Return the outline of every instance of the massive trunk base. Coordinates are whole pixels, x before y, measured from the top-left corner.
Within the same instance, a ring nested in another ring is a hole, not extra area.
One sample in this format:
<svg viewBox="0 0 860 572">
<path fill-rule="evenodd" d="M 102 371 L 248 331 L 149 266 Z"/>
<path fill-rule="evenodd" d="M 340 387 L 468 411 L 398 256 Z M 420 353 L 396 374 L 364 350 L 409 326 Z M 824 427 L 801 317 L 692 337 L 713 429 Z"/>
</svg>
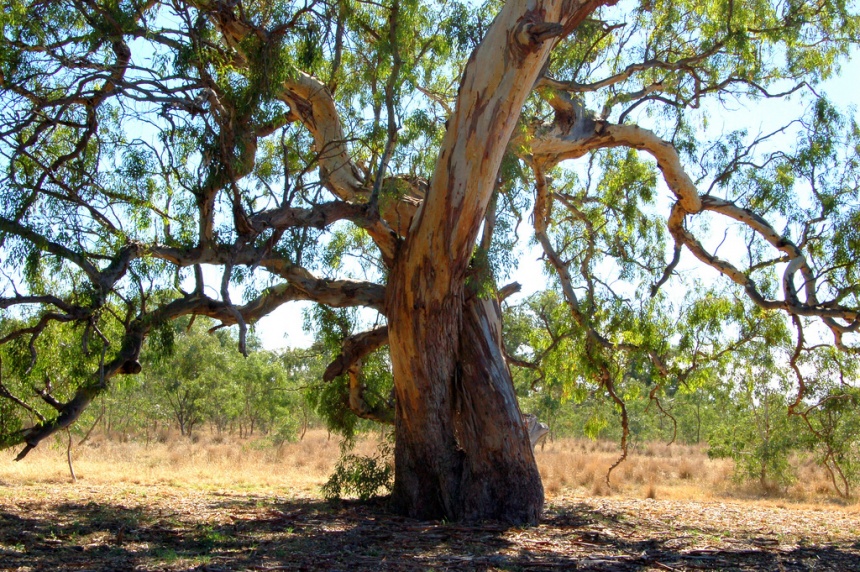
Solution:
<svg viewBox="0 0 860 572">
<path fill-rule="evenodd" d="M 473 299 L 463 302 L 462 313 L 452 313 L 445 318 L 460 322 L 459 345 L 456 356 L 436 356 L 441 364 L 455 357 L 453 373 L 448 380 L 400 380 L 410 386 L 406 393 L 420 385 L 422 398 L 418 401 L 398 397 L 396 427 L 394 504 L 401 512 L 409 516 L 423 519 L 468 521 L 499 520 L 514 524 L 537 524 L 543 506 L 543 489 L 501 347 L 500 310 L 496 300 Z M 429 338 L 446 330 L 441 328 L 428 332 Z"/>
</svg>

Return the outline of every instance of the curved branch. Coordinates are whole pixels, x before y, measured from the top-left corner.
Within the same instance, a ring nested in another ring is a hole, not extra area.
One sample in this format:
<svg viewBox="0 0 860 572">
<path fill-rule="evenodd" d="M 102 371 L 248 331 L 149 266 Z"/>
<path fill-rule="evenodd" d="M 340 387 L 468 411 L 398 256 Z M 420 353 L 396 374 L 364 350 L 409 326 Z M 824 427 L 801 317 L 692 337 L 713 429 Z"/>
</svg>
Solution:
<svg viewBox="0 0 860 572">
<path fill-rule="evenodd" d="M 756 304 L 766 309 L 786 311 L 790 314 L 820 317 L 833 332 L 837 343 L 841 347 L 841 333 L 860 329 L 860 311 L 831 302 L 819 302 L 816 293 L 816 279 L 800 249 L 787 237 L 779 233 L 762 217 L 729 201 L 699 194 L 695 184 L 686 172 L 673 145 L 650 131 L 636 126 L 613 124 L 595 119 L 577 103 L 560 95 L 554 102 L 557 111 L 556 120 L 552 126 L 539 129 L 532 144 L 533 161 L 537 168 L 544 170 L 566 159 L 578 158 L 598 149 L 629 147 L 647 152 L 656 160 L 665 181 L 677 200 L 668 218 L 668 227 L 677 244 L 683 244 L 702 262 L 714 268 L 742 287 Z M 770 244 L 787 256 L 789 262 L 783 276 L 783 300 L 768 300 L 759 291 L 756 285 L 748 275 L 730 263 L 708 252 L 685 226 L 686 216 L 706 211 L 715 212 L 744 224 Z M 793 277 L 798 271 L 802 275 L 806 300 L 802 303 L 798 298 Z M 835 319 L 847 320 L 848 325 L 838 324 Z"/>
<path fill-rule="evenodd" d="M 326 369 L 323 375 L 323 380 L 329 382 L 347 371 L 366 356 L 388 343 L 388 326 L 382 326 L 371 330 L 353 335 L 343 340 L 341 353 Z"/>
<path fill-rule="evenodd" d="M 278 97 L 290 107 L 291 111 L 311 133 L 314 139 L 319 163 L 320 177 L 333 194 L 344 201 L 365 203 L 370 200 L 372 195 L 359 170 L 352 162 L 340 119 L 331 94 L 323 82 L 308 74 L 298 71 L 294 79 L 285 82 Z M 395 201 L 380 213 L 387 224 L 383 225 L 379 221 L 365 227 L 388 261 L 393 261 L 396 249 L 395 235 L 406 236 L 418 204 L 408 201 Z"/>
</svg>

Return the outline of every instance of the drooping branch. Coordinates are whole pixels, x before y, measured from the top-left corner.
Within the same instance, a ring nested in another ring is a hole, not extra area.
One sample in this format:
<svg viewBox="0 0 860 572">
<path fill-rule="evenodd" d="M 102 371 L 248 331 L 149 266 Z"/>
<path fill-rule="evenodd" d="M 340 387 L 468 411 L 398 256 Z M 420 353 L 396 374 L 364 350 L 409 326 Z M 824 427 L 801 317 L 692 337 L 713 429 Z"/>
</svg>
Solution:
<svg viewBox="0 0 860 572">
<path fill-rule="evenodd" d="M 600 333 L 593 325 L 589 315 L 584 312 L 573 287 L 573 283 L 568 266 L 562 259 L 552 244 L 547 231 L 552 212 L 552 196 L 549 190 L 549 184 L 540 164 L 536 161 L 533 166 L 536 179 L 536 193 L 533 220 L 535 235 L 551 264 L 557 272 L 568 308 L 576 324 L 585 330 L 586 342 L 585 357 L 595 372 L 595 378 L 599 385 L 604 388 L 618 408 L 621 416 L 622 432 L 620 445 L 622 452 L 620 457 L 609 467 L 605 476 L 606 485 L 610 487 L 610 475 L 628 456 L 629 421 L 626 403 L 617 393 L 608 362 L 604 355 L 605 350 L 613 351 L 638 349 L 629 344 L 614 344 Z M 589 282 L 589 295 L 593 297 L 593 287 L 587 267 L 587 262 L 583 262 L 581 269 L 584 276 Z M 592 240 L 589 239 L 589 248 L 593 248 Z"/>
<path fill-rule="evenodd" d="M 162 306 L 148 314 L 141 314 L 128 324 L 119 351 L 107 362 L 102 359 L 97 370 L 89 375 L 89 379 L 78 386 L 70 399 L 64 402 L 57 401 L 51 405 L 57 410 L 56 418 L 42 418 L 36 425 L 21 430 L 10 436 L 11 445 L 24 442 L 25 446 L 17 455 L 16 460 L 21 460 L 42 441 L 54 434 L 71 426 L 96 397 L 109 388 L 109 381 L 118 374 L 138 374 L 141 370 L 139 358 L 145 338 L 152 329 L 181 316 L 194 313 L 202 305 L 198 293 L 192 293 Z"/>
<path fill-rule="evenodd" d="M 623 463 L 626 459 L 628 455 L 628 441 L 630 432 L 629 427 L 629 416 L 625 402 L 618 394 L 608 365 L 605 360 L 598 358 L 596 359 L 589 354 L 589 359 L 599 367 L 599 377 L 604 387 L 619 410 L 621 421 L 622 432 L 620 442 L 621 454 L 617 460 L 609 467 L 605 476 L 606 485 L 611 487 L 610 479 L 612 471 Z M 591 354 L 591 348 L 586 353 Z"/>
<path fill-rule="evenodd" d="M 238 345 L 240 353 L 246 357 L 248 356 L 246 340 L 247 332 L 247 323 L 242 314 L 232 302 L 229 290 L 230 281 L 232 277 L 233 265 L 228 263 L 223 270 L 221 285 L 221 300 L 224 308 L 238 326 L 239 332 L 239 338 Z"/>
<path fill-rule="evenodd" d="M 104 371 L 95 372 L 90 381 L 78 387 L 71 399 L 63 403 L 58 403 L 56 408 L 58 413 L 54 418 L 43 420 L 34 426 L 20 431 L 16 434 L 11 435 L 12 442 L 26 444 L 14 460 L 20 461 L 43 440 L 58 432 L 71 426 L 91 402 L 107 388 L 100 381 L 106 380 L 123 371 L 128 359 L 127 353 L 135 353 L 134 348 L 129 348 L 129 352 L 124 351 L 104 366 Z M 135 352 L 139 354 L 139 346 Z"/>
<path fill-rule="evenodd" d="M 548 235 L 548 227 L 552 212 L 551 207 L 552 198 L 548 188 L 547 179 L 540 164 L 536 163 L 534 167 L 536 186 L 536 194 L 533 213 L 533 221 L 535 232 L 535 236 L 548 259 L 558 274 L 564 296 L 572 313 L 574 320 L 581 326 L 585 325 L 585 319 L 580 309 L 580 304 L 577 296 L 573 288 L 573 282 L 567 266 L 557 252 Z"/>
</svg>

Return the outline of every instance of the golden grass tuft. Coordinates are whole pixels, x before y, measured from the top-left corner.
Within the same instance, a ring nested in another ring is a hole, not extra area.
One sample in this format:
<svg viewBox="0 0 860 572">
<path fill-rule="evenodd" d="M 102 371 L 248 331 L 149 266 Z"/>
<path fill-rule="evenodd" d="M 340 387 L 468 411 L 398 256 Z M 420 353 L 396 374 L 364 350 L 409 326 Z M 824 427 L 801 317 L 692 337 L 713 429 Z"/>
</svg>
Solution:
<svg viewBox="0 0 860 572">
<path fill-rule="evenodd" d="M 644 497 L 648 499 L 657 499 L 657 489 L 655 484 L 651 481 L 646 488 L 644 493 Z"/>
</svg>

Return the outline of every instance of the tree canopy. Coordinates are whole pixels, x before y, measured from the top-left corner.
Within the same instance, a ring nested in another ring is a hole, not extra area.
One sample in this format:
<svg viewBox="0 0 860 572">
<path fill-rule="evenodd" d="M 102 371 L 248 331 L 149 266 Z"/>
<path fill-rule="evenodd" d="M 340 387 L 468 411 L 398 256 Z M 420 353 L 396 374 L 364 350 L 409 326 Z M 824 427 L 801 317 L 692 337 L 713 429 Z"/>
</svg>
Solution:
<svg viewBox="0 0 860 572">
<path fill-rule="evenodd" d="M 765 385 L 789 376 L 797 392 L 790 409 L 818 431 L 813 414 L 853 383 L 860 324 L 860 128 L 828 99 L 822 83 L 838 74 L 860 35 L 856 1 L 532 0 L 461 2 L 329 0 L 8 0 L 0 14 L 0 255 L 2 259 L 2 444 L 23 446 L 19 459 L 43 439 L 70 424 L 118 375 L 139 373 L 142 344 L 169 338 L 172 320 L 201 315 L 238 329 L 239 351 L 246 353 L 248 327 L 281 305 L 304 299 L 322 305 L 310 317 L 323 341 L 339 354 L 323 374 L 355 415 L 397 425 L 395 493 L 412 515 L 535 521 L 542 499 L 510 377 L 525 394 L 601 392 L 616 405 L 627 440 L 626 395 L 645 389 L 653 399 L 747 363 L 750 376 Z M 511 310 L 502 330 L 499 304 L 518 287 L 504 284 L 530 236 L 543 254 L 549 289 Z M 782 123 L 763 130 L 749 111 L 776 108 Z M 470 495 L 491 470 L 503 473 L 496 491 Z M 417 485 L 432 481 L 441 493 L 417 495 Z M 518 495 L 532 498 L 527 508 L 504 504 Z"/>
</svg>

